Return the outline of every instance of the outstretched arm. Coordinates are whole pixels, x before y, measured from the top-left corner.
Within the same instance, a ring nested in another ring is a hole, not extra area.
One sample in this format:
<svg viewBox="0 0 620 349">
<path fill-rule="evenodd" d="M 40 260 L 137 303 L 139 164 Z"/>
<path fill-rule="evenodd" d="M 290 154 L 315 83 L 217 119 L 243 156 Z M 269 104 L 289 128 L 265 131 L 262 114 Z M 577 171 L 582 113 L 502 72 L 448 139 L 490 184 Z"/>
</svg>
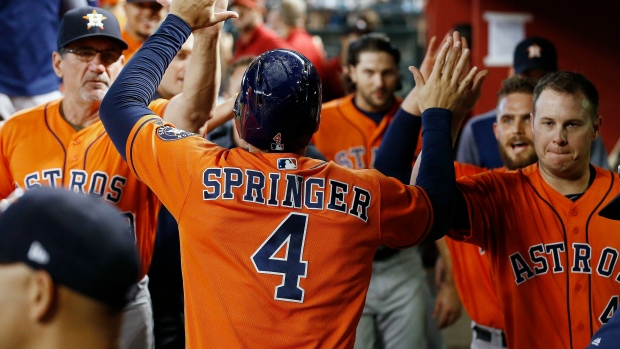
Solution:
<svg viewBox="0 0 620 349">
<path fill-rule="evenodd" d="M 227 11 L 215 13 L 214 9 L 216 0 L 181 0 L 172 2 L 170 13 L 157 31 L 145 43 L 124 68 L 104 98 L 100 108 L 100 117 L 112 141 L 122 157 L 126 159 L 125 147 L 128 136 L 136 122 L 143 116 L 154 114 L 148 108 L 148 102 L 158 86 L 165 71 L 169 64 L 189 35 L 192 30 L 214 25 L 229 18 L 237 17 L 236 13 Z"/>
<path fill-rule="evenodd" d="M 456 41 L 449 37 L 446 43 L 442 46 L 430 77 L 426 80 L 417 68 L 411 67 L 416 83 L 419 88 L 418 103 L 422 112 L 423 146 L 423 152 L 428 155 L 421 159 L 419 175 L 416 184 L 424 189 L 428 195 L 433 208 L 435 220 L 428 238 L 435 240 L 442 237 L 447 232 L 450 225 L 452 210 L 452 202 L 456 189 L 454 168 L 451 155 L 452 141 L 451 129 L 452 117 L 465 95 L 467 86 L 473 81 L 477 68 L 465 71 L 469 57 L 469 49 L 463 50 L 460 38 Z M 466 76 L 461 80 L 461 74 Z"/>
</svg>

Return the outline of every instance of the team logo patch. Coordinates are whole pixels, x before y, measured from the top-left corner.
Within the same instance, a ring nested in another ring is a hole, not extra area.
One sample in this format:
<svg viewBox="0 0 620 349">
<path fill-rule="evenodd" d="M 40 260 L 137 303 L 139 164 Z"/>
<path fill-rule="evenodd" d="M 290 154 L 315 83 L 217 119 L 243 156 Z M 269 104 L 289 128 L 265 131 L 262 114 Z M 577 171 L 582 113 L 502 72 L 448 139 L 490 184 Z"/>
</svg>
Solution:
<svg viewBox="0 0 620 349">
<path fill-rule="evenodd" d="M 87 27 L 88 30 L 92 27 L 98 27 L 102 29 L 104 29 L 103 21 L 108 18 L 100 14 L 98 14 L 95 9 L 93 12 L 82 17 L 83 18 L 87 20 L 88 20 Z"/>
<path fill-rule="evenodd" d="M 541 54 L 542 48 L 536 44 L 533 44 L 527 48 L 528 52 L 528 58 L 532 59 L 535 58 L 541 58 Z"/>
<path fill-rule="evenodd" d="M 280 170 L 294 170 L 298 168 L 297 161 L 297 159 L 293 158 L 280 158 L 278 159 L 277 160 L 277 168 Z"/>
<path fill-rule="evenodd" d="M 276 142 L 275 143 L 271 143 L 271 150 L 279 151 L 283 151 L 284 149 L 284 144 L 281 143 L 281 133 L 279 133 L 272 139 Z"/>
<path fill-rule="evenodd" d="M 165 141 L 172 141 L 182 139 L 196 134 L 189 132 L 181 130 L 169 126 L 165 126 L 157 129 L 157 134 L 159 138 Z"/>
</svg>

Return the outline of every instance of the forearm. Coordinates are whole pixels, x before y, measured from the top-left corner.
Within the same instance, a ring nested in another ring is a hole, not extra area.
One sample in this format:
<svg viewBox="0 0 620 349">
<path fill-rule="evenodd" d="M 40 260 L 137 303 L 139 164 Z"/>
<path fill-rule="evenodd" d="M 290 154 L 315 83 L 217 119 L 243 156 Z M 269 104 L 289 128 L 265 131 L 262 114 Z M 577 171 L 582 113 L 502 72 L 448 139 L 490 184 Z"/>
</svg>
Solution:
<svg viewBox="0 0 620 349">
<path fill-rule="evenodd" d="M 172 100 L 165 113 L 164 119 L 174 124 L 177 128 L 192 132 L 198 132 L 199 128 L 213 116 L 219 90 L 221 75 L 221 66 L 219 56 L 219 39 L 221 31 L 219 25 L 194 32 L 194 41 L 193 52 L 186 70 L 182 93 Z"/>
<path fill-rule="evenodd" d="M 439 257 L 441 260 L 443 267 L 444 274 L 442 280 L 443 282 L 454 283 L 453 275 L 452 262 L 449 250 L 446 241 L 445 242 L 446 237 L 443 237 L 435 241 L 436 246 L 439 253 Z"/>
<path fill-rule="evenodd" d="M 423 112 L 422 122 L 423 136 L 424 140 L 422 150 L 424 154 L 420 162 L 420 169 L 417 177 L 416 184 L 424 189 L 428 195 L 434 211 L 434 224 L 428 238 L 434 240 L 438 239 L 446 234 L 451 222 L 454 192 L 456 191 L 456 186 L 454 166 L 452 159 L 451 117 L 452 113 L 448 110 L 440 108 L 430 108 Z"/>
<path fill-rule="evenodd" d="M 403 183 L 408 183 L 410 178 L 415 150 L 419 140 L 419 135 L 422 122 L 421 117 L 409 113 L 402 108 L 399 109 L 384 136 L 375 158 L 374 167 L 385 175 L 394 177 L 398 179 Z"/>
<path fill-rule="evenodd" d="M 169 15 L 160 27 L 144 44 L 123 69 L 107 93 L 101 104 L 100 111 L 100 117 L 108 134 L 122 157 L 126 159 L 125 150 L 126 141 L 135 123 L 144 115 L 154 114 L 148 108 L 148 103 L 158 86 L 167 67 L 191 32 L 190 26 L 180 18 L 174 15 Z"/>
</svg>

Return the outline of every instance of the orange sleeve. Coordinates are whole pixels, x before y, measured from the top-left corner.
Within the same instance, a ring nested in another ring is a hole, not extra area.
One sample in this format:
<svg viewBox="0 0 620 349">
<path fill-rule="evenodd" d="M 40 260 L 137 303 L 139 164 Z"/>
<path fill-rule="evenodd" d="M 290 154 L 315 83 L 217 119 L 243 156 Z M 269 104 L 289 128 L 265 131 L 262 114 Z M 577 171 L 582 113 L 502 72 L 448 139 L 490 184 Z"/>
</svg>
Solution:
<svg viewBox="0 0 620 349">
<path fill-rule="evenodd" d="M 8 138 L 9 129 L 0 125 L 0 199 L 6 198 L 15 188 L 14 181 L 11 174 L 8 161 L 6 155 L 9 145 L 9 136 Z"/>
<path fill-rule="evenodd" d="M 223 149 L 196 134 L 176 129 L 170 124 L 164 123 L 162 119 L 154 115 L 148 115 L 141 118 L 134 126 L 128 138 L 126 146 L 127 162 L 138 178 L 154 191 L 161 201 L 177 220 L 193 179 L 192 175 L 201 171 L 194 171 L 194 167 L 202 156 L 212 155 L 214 151 L 223 151 Z"/>
<path fill-rule="evenodd" d="M 419 244 L 426 238 L 432 226 L 433 218 L 433 213 L 429 198 L 424 190 L 421 187 L 405 185 L 394 178 L 378 175 L 380 190 L 381 220 L 381 243 L 392 248 L 403 248 Z M 404 233 L 405 229 L 409 233 Z"/>
<path fill-rule="evenodd" d="M 160 98 L 149 103 L 149 108 L 154 114 L 159 116 L 163 118 L 166 109 L 168 105 L 169 101 L 168 99 Z"/>
<path fill-rule="evenodd" d="M 466 231 L 462 230 L 457 231 L 451 230 L 449 235 L 457 240 L 462 240 L 479 246 L 487 250 L 489 247 L 488 240 L 492 238 L 492 232 L 493 226 L 490 217 L 501 217 L 501 212 L 497 212 L 504 206 L 502 203 L 502 193 L 507 192 L 504 190 L 499 190 L 496 188 L 504 188 L 503 181 L 498 181 L 495 174 L 491 172 L 487 172 L 471 177 L 463 177 L 457 180 L 457 188 L 463 193 L 467 206 L 470 225 L 470 230 Z"/>
</svg>

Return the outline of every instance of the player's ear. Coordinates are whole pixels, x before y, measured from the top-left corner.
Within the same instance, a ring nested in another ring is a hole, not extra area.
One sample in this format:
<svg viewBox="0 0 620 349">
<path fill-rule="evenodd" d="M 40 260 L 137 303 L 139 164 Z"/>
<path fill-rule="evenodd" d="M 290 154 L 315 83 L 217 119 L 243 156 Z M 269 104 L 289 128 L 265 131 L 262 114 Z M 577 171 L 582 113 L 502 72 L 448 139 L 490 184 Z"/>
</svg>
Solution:
<svg viewBox="0 0 620 349">
<path fill-rule="evenodd" d="M 348 67 L 346 71 L 346 73 L 349 78 L 354 84 L 357 83 L 356 74 L 356 67 L 353 65 L 348 65 Z"/>
<path fill-rule="evenodd" d="M 493 131 L 496 139 L 499 139 L 498 128 L 498 124 L 499 123 L 495 122 L 493 124 Z"/>
<path fill-rule="evenodd" d="M 63 60 L 62 59 L 62 55 L 58 52 L 54 51 L 52 55 L 52 62 L 53 68 L 57 76 L 62 79 L 63 78 L 62 69 Z"/>
<path fill-rule="evenodd" d="M 593 140 L 599 135 L 601 126 L 602 126 L 602 116 L 600 115 L 598 116 L 597 116 L 593 123 L 593 127 L 594 131 Z"/>
<path fill-rule="evenodd" d="M 38 270 L 33 273 L 29 281 L 28 290 L 30 318 L 36 322 L 43 322 L 49 319 L 55 310 L 56 296 L 56 288 L 50 275 L 46 271 Z"/>
</svg>

